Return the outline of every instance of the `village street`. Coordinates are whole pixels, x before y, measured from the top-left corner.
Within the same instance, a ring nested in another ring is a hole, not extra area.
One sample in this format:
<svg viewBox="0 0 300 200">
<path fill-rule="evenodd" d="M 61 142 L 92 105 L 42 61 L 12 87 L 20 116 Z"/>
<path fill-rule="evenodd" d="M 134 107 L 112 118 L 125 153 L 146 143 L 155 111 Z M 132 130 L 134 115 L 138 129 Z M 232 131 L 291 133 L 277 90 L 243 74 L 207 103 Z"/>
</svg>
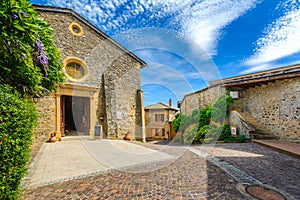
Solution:
<svg viewBox="0 0 300 200">
<path fill-rule="evenodd" d="M 258 192 L 266 199 L 284 199 L 282 195 L 287 199 L 300 199 L 300 172 L 297 166 L 300 166 L 300 159 L 280 153 L 254 143 L 236 143 L 209 145 L 180 146 L 166 142 L 149 142 L 145 144 L 139 142 L 115 140 L 95 140 L 88 137 L 78 137 L 54 143 L 44 143 L 31 167 L 30 174 L 22 181 L 25 189 L 21 199 L 253 199 L 249 193 L 253 195 Z M 256 188 L 251 192 L 251 186 L 263 186 Z"/>
</svg>

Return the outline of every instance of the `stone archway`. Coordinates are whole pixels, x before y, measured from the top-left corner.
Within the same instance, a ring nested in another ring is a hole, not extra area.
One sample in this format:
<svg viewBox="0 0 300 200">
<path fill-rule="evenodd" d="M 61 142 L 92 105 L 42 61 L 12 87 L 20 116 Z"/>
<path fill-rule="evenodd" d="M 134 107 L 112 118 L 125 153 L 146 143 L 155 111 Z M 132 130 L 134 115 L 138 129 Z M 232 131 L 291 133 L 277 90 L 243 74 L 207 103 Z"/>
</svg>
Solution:
<svg viewBox="0 0 300 200">
<path fill-rule="evenodd" d="M 61 138 L 65 131 L 67 127 L 68 128 L 76 130 L 81 131 L 91 136 L 95 135 L 94 134 L 94 127 L 96 123 L 96 109 L 98 101 L 97 97 L 99 92 L 97 88 L 93 88 L 84 86 L 77 86 L 68 84 L 63 87 L 58 87 L 55 95 L 56 97 L 56 128 L 57 138 Z M 68 120 L 68 124 L 66 123 L 66 119 Z M 71 123 L 73 119 L 73 124 Z"/>
</svg>

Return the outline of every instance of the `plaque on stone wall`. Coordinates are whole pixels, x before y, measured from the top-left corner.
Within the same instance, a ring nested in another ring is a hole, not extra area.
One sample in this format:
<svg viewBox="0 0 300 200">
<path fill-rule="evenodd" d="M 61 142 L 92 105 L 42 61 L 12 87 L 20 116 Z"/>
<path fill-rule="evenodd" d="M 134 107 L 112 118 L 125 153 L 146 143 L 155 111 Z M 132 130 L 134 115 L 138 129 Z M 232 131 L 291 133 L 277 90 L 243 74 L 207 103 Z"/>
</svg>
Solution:
<svg viewBox="0 0 300 200">
<path fill-rule="evenodd" d="M 122 112 L 117 112 L 117 119 L 122 119 Z"/>
<path fill-rule="evenodd" d="M 230 91 L 230 96 L 234 99 L 238 99 L 239 98 L 239 94 L 238 91 Z"/>
<path fill-rule="evenodd" d="M 231 136 L 232 137 L 236 137 L 237 133 L 237 126 L 230 126 Z"/>
</svg>

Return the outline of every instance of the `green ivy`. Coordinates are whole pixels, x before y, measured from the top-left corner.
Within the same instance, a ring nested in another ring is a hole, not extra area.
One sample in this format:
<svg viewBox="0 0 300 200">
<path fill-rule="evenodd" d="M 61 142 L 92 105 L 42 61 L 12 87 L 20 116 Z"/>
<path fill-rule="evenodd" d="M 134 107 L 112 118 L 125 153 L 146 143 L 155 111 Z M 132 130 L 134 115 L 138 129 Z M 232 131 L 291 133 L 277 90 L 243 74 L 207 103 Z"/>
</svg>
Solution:
<svg viewBox="0 0 300 200">
<path fill-rule="evenodd" d="M 32 104 L 25 99 L 20 98 L 20 96 L 15 90 L 8 86 L 0 85 L 0 153 L 1 157 L 0 162 L 0 199 L 17 199 L 19 193 L 18 189 L 22 178 L 26 172 L 26 164 L 30 155 L 29 151 L 32 140 L 33 129 L 36 124 L 37 115 Z"/>
<path fill-rule="evenodd" d="M 221 122 L 226 118 L 229 106 L 233 103 L 233 100 L 231 96 L 222 96 L 212 105 L 211 118 L 212 120 L 216 122 Z"/>
</svg>

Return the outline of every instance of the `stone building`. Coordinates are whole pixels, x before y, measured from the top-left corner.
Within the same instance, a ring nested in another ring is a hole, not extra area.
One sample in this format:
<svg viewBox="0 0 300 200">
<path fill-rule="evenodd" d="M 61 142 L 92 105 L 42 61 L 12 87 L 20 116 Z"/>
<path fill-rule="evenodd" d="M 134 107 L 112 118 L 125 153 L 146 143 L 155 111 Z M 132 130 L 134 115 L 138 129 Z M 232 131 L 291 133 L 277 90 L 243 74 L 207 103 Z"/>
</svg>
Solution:
<svg viewBox="0 0 300 200">
<path fill-rule="evenodd" d="M 185 96 L 182 103 L 181 110 L 184 114 L 190 114 L 192 110 L 200 108 L 204 105 L 208 104 L 217 99 L 220 95 L 225 94 L 225 88 L 229 88 L 236 98 L 230 112 L 229 121 L 232 125 L 237 125 L 240 133 L 249 137 L 258 133 L 260 134 L 260 138 L 275 138 L 295 142 L 300 142 L 300 64 L 261 72 L 228 78 L 211 82 L 209 87 L 194 93 Z M 206 95 L 206 99 L 201 97 Z"/>
<path fill-rule="evenodd" d="M 193 110 L 202 108 L 208 105 L 212 104 L 216 102 L 220 96 L 225 95 L 226 90 L 225 87 L 217 87 L 211 86 L 201 90 L 185 95 L 179 106 L 182 113 L 186 115 L 191 115 L 193 111 Z"/>
<path fill-rule="evenodd" d="M 176 134 L 173 129 L 171 124 L 174 119 L 175 119 L 175 115 L 178 110 L 177 108 L 173 108 L 171 102 L 169 106 L 160 102 L 155 104 L 145 107 L 145 118 L 146 132 L 146 136 L 147 138 L 156 139 L 172 139 L 175 135 Z"/>
<path fill-rule="evenodd" d="M 90 23 L 71 9 L 34 5 L 35 9 L 40 13 L 40 17 L 44 18 L 51 26 L 55 30 L 56 46 L 60 50 L 67 78 L 67 82 L 63 85 L 58 86 L 56 92 L 39 99 L 37 103 L 37 108 L 40 115 L 39 124 L 35 131 L 37 135 L 43 135 L 55 132 L 58 138 L 70 131 L 74 130 L 89 135 L 93 136 L 95 125 L 101 125 L 105 137 L 113 139 L 116 138 L 123 138 L 125 134 L 130 133 L 132 138 L 142 138 L 144 131 L 143 95 L 140 89 L 140 69 L 147 65 L 144 61 L 137 57 Z"/>
</svg>

